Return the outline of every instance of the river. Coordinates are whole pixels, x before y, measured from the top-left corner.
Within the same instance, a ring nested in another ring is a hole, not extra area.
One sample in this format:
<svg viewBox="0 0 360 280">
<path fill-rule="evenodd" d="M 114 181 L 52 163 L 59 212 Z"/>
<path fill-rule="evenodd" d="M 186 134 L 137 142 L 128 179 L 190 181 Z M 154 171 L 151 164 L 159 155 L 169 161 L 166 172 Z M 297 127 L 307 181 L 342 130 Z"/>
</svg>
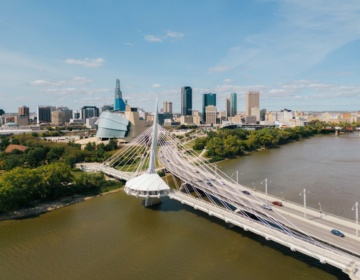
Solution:
<svg viewBox="0 0 360 280">
<path fill-rule="evenodd" d="M 152 208 L 143 208 L 140 200 L 121 192 L 99 197 L 33 218 L 0 222 L 0 279 L 10 280 L 17 279 L 209 279 L 315 279 L 349 279 L 341 271 L 301 255 L 295 254 L 286 248 L 268 242 L 263 238 L 237 228 L 229 229 L 222 221 L 174 201 L 167 199 L 160 205 Z M 324 211 L 354 220 L 354 213 L 351 209 L 353 204 L 360 199 L 359 179 L 360 155 L 358 148 L 360 144 L 360 138 L 356 133 L 338 136 L 320 136 L 285 145 L 278 148 L 254 153 L 252 155 L 233 160 L 224 161 L 218 164 L 219 168 L 230 175 L 239 169 L 239 181 L 243 184 L 255 187 L 256 191 L 263 190 L 264 186 L 259 182 L 268 177 L 268 192 L 273 195 L 280 196 L 284 195 L 286 200 L 302 203 L 302 197 L 298 195 L 304 187 L 308 190 L 308 205 L 317 209 L 319 201 Z"/>
</svg>

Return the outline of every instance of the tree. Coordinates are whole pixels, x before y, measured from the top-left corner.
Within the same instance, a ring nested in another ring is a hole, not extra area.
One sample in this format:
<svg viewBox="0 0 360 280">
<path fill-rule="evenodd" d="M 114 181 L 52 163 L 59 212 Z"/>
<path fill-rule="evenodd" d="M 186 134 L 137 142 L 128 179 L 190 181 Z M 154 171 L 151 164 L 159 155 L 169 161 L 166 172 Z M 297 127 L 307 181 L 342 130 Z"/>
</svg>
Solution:
<svg viewBox="0 0 360 280">
<path fill-rule="evenodd" d="M 11 155 L 7 155 L 4 160 L 4 164 L 3 168 L 8 171 L 14 169 L 12 168 L 18 167 L 23 165 L 23 158 L 21 155 L 15 154 L 9 154 Z"/>
<path fill-rule="evenodd" d="M 49 149 L 45 147 L 37 147 L 27 151 L 26 156 L 26 160 L 30 167 L 37 167 L 41 165 L 41 163 L 45 161 L 46 159 L 46 154 L 48 153 Z"/>
<path fill-rule="evenodd" d="M 39 175 L 41 175 L 42 179 L 41 189 L 39 189 L 39 193 L 42 198 L 51 199 L 55 199 L 70 193 L 70 184 L 73 180 L 73 176 L 72 176 L 70 167 L 68 165 L 61 163 L 51 163 L 53 164 L 46 165 L 41 167 L 36 170 Z"/>
<path fill-rule="evenodd" d="M 88 142 L 85 146 L 84 150 L 85 149 L 87 151 L 95 151 L 96 149 L 96 144 L 93 142 Z"/>
<path fill-rule="evenodd" d="M 116 150 L 118 147 L 118 143 L 116 138 L 112 138 L 108 141 L 110 142 L 105 146 L 105 150 L 108 151 Z"/>
<path fill-rule="evenodd" d="M 5 150 L 8 145 L 10 144 L 10 141 L 8 137 L 1 137 L 0 142 L 0 148 L 1 150 Z"/>
<path fill-rule="evenodd" d="M 0 180 L 0 207 L 2 211 L 7 211 L 21 208 L 30 206 L 34 204 L 35 200 L 36 189 L 38 188 L 41 183 L 41 176 L 32 170 L 18 167 L 8 172 L 4 173 Z"/>
</svg>

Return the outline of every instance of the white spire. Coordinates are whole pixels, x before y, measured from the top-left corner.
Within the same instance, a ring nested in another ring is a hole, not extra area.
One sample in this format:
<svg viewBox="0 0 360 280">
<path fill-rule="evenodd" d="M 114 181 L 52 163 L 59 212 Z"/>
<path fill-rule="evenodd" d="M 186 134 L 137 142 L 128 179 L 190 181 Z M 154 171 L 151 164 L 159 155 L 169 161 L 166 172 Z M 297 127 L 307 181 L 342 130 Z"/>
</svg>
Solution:
<svg viewBox="0 0 360 280">
<path fill-rule="evenodd" d="M 153 129 L 152 136 L 152 141 L 150 155 L 150 161 L 148 173 L 155 173 L 156 165 L 156 156 L 158 137 L 158 126 L 157 128 L 158 120 L 158 110 L 157 97 L 156 99 L 156 103 L 154 117 Z"/>
</svg>

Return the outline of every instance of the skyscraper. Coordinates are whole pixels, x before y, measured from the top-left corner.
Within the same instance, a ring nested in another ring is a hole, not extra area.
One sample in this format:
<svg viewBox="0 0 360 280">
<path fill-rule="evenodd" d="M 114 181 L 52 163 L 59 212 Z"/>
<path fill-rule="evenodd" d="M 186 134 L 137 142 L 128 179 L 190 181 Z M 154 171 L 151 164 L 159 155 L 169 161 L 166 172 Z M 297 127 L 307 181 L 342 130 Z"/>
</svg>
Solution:
<svg viewBox="0 0 360 280">
<path fill-rule="evenodd" d="M 114 98 L 114 110 L 121 111 L 125 111 L 126 105 L 122 98 L 122 93 L 120 89 L 120 80 L 118 79 L 116 79 L 115 97 Z"/>
<path fill-rule="evenodd" d="M 192 115 L 192 88 L 188 86 L 184 86 L 186 87 L 181 88 L 181 115 L 183 116 Z"/>
<path fill-rule="evenodd" d="M 86 119 L 89 118 L 95 117 L 99 117 L 99 108 L 98 108 L 95 106 L 85 106 L 81 108 L 81 117 L 84 123 L 85 123 Z"/>
<path fill-rule="evenodd" d="M 23 107 L 19 107 L 18 110 L 18 114 L 21 115 L 28 116 L 28 118 L 30 114 L 29 110 L 29 107 L 25 106 L 21 106 Z"/>
<path fill-rule="evenodd" d="M 230 100 L 230 116 L 232 117 L 236 115 L 237 113 L 237 94 L 235 93 L 231 93 Z"/>
<path fill-rule="evenodd" d="M 51 112 L 54 111 L 55 111 L 56 107 L 52 106 L 46 106 L 38 105 L 37 112 L 37 122 L 38 124 L 45 123 L 51 123 Z"/>
<path fill-rule="evenodd" d="M 226 116 L 227 118 L 230 117 L 231 111 L 230 113 L 231 109 L 231 102 L 230 98 L 226 98 L 225 101 L 225 106 Z"/>
<path fill-rule="evenodd" d="M 210 105 L 217 107 L 216 106 L 216 94 L 214 93 L 205 93 L 203 94 L 202 115 L 202 119 L 205 123 L 206 121 L 206 110 L 205 108 Z"/>
<path fill-rule="evenodd" d="M 251 115 L 251 109 L 254 108 L 259 108 L 259 92 L 255 91 L 253 92 L 248 92 L 246 96 L 246 115 L 249 116 Z"/>
<path fill-rule="evenodd" d="M 164 113 L 168 113 L 172 114 L 172 102 L 165 101 L 163 104 L 163 111 Z"/>
</svg>

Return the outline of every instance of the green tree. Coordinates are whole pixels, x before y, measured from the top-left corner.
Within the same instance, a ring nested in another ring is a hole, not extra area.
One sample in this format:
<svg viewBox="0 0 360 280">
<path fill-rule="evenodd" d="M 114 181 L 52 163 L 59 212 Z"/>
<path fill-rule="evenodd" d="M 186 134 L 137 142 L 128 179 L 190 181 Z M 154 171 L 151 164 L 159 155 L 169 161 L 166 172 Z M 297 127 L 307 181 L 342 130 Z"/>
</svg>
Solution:
<svg viewBox="0 0 360 280">
<path fill-rule="evenodd" d="M 27 151 L 26 156 L 26 160 L 30 167 L 37 167 L 41 165 L 41 163 L 45 161 L 46 160 L 46 156 L 49 150 L 48 148 L 44 147 L 38 147 L 28 150 Z"/>
<path fill-rule="evenodd" d="M 44 198 L 52 200 L 68 194 L 70 193 L 70 185 L 73 180 L 73 176 L 72 176 L 70 167 L 68 165 L 61 163 L 54 163 L 42 166 L 35 171 L 42 177 L 42 181 L 41 188 L 38 188 L 39 196 L 44 199 Z"/>
<path fill-rule="evenodd" d="M 110 142 L 105 146 L 105 150 L 108 151 L 110 151 L 118 149 L 118 143 L 116 138 L 112 138 L 108 141 Z"/>
</svg>

